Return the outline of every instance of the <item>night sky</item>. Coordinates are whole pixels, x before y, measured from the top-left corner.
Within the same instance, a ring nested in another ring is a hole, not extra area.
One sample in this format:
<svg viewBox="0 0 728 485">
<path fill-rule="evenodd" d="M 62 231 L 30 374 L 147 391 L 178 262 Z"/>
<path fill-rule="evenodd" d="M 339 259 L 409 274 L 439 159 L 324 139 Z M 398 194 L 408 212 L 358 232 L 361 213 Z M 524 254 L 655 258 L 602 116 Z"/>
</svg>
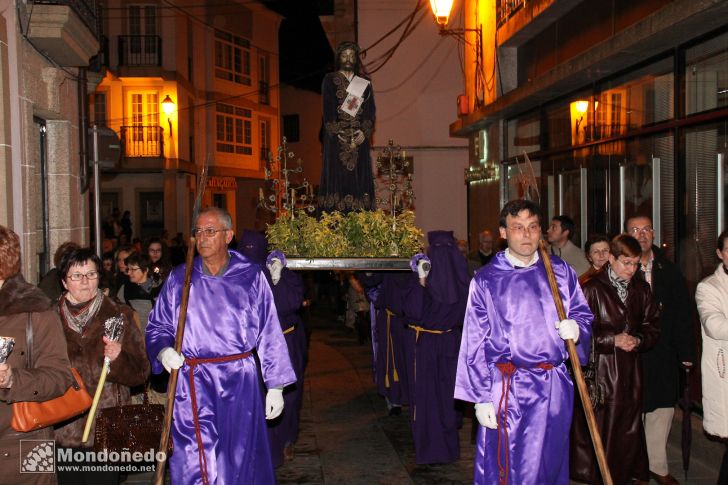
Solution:
<svg viewBox="0 0 728 485">
<path fill-rule="evenodd" d="M 262 3 L 285 17 L 282 23 L 279 33 L 280 61 L 280 74 L 281 82 L 303 89 L 319 92 L 324 74 L 333 69 L 333 52 L 318 18 L 319 14 L 328 15 L 333 12 L 333 2 L 329 0 L 269 0 Z"/>
</svg>

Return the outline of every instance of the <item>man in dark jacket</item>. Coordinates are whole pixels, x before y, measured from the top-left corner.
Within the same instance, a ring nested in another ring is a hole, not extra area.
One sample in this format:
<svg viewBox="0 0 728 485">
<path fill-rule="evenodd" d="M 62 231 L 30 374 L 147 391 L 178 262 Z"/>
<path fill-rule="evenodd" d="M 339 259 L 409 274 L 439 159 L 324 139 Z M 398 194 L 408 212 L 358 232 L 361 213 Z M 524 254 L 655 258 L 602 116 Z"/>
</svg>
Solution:
<svg viewBox="0 0 728 485">
<path fill-rule="evenodd" d="M 639 241 L 642 251 L 642 275 L 652 288 L 653 295 L 661 310 L 660 320 L 661 336 L 656 346 L 650 351 L 642 355 L 644 391 L 643 404 L 645 431 L 651 477 L 661 484 L 678 484 L 675 478 L 669 474 L 666 453 L 666 448 L 678 395 L 680 365 L 691 367 L 694 360 L 694 349 L 693 336 L 691 331 L 692 307 L 684 277 L 674 263 L 670 262 L 654 244 L 654 232 L 651 217 L 638 215 L 628 218 L 625 223 L 625 230 Z"/>
</svg>

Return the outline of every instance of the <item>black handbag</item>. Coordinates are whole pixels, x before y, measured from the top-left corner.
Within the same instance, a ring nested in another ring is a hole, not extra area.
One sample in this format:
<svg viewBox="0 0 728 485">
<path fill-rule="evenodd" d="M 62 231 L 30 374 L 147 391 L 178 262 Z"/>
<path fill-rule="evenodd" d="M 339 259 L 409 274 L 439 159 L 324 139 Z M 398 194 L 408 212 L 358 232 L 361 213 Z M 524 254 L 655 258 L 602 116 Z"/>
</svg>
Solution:
<svg viewBox="0 0 728 485">
<path fill-rule="evenodd" d="M 152 449 L 156 451 L 159 445 L 165 414 L 164 406 L 160 404 L 150 404 L 146 387 L 145 387 L 143 404 L 119 405 L 98 410 L 95 433 L 94 450 L 99 451 L 103 450 L 120 452 L 124 451 L 145 453 Z M 117 384 L 117 403 L 121 402 L 119 389 Z"/>
</svg>

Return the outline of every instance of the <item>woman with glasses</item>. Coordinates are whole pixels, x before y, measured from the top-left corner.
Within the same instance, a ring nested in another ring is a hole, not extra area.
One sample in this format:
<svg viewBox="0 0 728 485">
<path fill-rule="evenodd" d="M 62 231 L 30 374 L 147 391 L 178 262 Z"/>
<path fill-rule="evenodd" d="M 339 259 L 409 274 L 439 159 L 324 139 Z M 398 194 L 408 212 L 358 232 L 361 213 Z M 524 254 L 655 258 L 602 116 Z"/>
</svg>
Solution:
<svg viewBox="0 0 728 485">
<path fill-rule="evenodd" d="M 595 408 L 595 414 L 613 480 L 617 484 L 648 482 L 650 477 L 643 425 L 641 420 L 642 402 L 642 375 L 640 353 L 650 350 L 656 343 L 660 333 L 657 324 L 659 312 L 648 284 L 640 278 L 634 278 L 640 264 L 641 249 L 637 239 L 622 233 L 611 241 L 607 264 L 583 286 L 583 291 L 594 317 L 592 329 L 594 359 L 596 363 L 596 381 L 601 393 L 601 398 Z M 584 483 L 602 483 L 583 411 L 578 406 L 574 413 L 570 463 L 572 479 Z"/>
<path fill-rule="evenodd" d="M 143 333 L 145 331 L 149 315 L 161 288 L 162 282 L 158 275 L 151 271 L 152 264 L 149 257 L 142 254 L 133 253 L 126 258 L 125 264 L 127 271 L 128 281 L 122 285 L 117 294 L 117 298 L 128 305 L 138 313 Z"/>
<path fill-rule="evenodd" d="M 91 248 L 80 248 L 65 254 L 61 261 L 60 274 L 61 282 L 66 291 L 61 297 L 57 308 L 62 320 L 71 365 L 76 368 L 90 392 L 96 389 L 106 356 L 111 360 L 110 371 L 98 407 L 100 409 L 117 405 L 129 404 L 130 387 L 143 384 L 149 372 L 150 366 L 146 356 L 143 336 L 139 327 L 135 324 L 132 311 L 128 306 L 116 303 L 99 289 L 101 262 Z M 57 429 L 55 434 L 56 446 L 68 448 L 85 452 L 93 446 L 94 428 L 91 429 L 89 442 L 81 443 L 86 418 L 85 414 L 68 422 Z M 118 483 L 118 472 L 59 472 L 58 476 L 60 484 L 94 483 Z M 112 317 L 123 318 L 122 336 L 118 342 L 113 342 L 105 337 L 105 322 Z M 117 403 L 117 390 L 121 400 Z"/>
<path fill-rule="evenodd" d="M 608 261 L 608 257 L 610 253 L 610 240 L 605 234 L 590 234 L 584 246 L 585 254 L 586 258 L 590 264 L 589 269 L 579 277 L 579 281 L 582 286 L 598 272 Z"/>
</svg>

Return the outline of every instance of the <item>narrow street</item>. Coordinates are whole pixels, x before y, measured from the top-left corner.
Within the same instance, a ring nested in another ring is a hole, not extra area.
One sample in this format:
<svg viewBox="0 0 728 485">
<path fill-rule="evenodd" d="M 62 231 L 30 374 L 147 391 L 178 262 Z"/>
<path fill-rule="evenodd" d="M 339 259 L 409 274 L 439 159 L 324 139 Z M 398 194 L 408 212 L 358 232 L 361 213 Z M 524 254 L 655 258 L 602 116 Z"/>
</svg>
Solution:
<svg viewBox="0 0 728 485">
<path fill-rule="evenodd" d="M 419 466 L 415 463 L 413 446 L 406 409 L 398 416 L 388 416 L 384 400 L 376 393 L 371 374 L 371 352 L 368 345 L 358 346 L 355 335 L 323 311 L 310 319 L 311 338 L 300 437 L 295 447 L 295 458 L 277 470 L 279 484 L 463 484 L 472 483 L 472 459 L 474 446 L 470 443 L 471 420 L 466 417 L 460 434 L 461 458 L 457 463 L 445 465 Z M 694 416 L 692 422 L 693 433 L 689 480 L 684 480 L 680 450 L 680 412 L 677 410 L 668 448 L 671 473 L 682 483 L 701 485 L 715 485 L 717 478 L 722 449 L 718 443 L 708 441 L 703 434 L 700 419 Z"/>
</svg>

